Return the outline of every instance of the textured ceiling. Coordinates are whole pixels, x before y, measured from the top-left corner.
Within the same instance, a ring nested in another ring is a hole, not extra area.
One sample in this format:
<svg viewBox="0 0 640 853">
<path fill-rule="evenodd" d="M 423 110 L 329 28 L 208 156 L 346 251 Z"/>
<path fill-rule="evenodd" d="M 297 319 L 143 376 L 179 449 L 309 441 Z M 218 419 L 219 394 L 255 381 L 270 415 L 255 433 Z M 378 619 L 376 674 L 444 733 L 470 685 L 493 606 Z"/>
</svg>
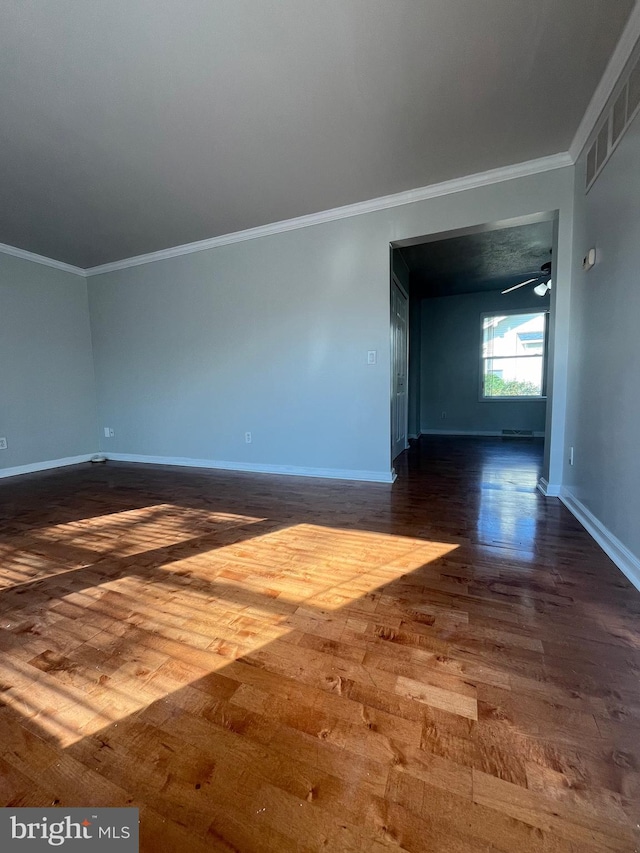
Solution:
<svg viewBox="0 0 640 853">
<path fill-rule="evenodd" d="M 550 221 L 533 224 L 475 233 L 403 248 L 400 251 L 410 271 L 411 296 L 434 297 L 503 289 L 527 279 L 541 274 L 540 266 L 551 260 L 551 249 L 553 236 L 553 225 Z"/>
<path fill-rule="evenodd" d="M 0 242 L 86 267 L 363 200 L 567 150 L 632 7 L 634 0 L 395 0 L 55 0 L 0 0 Z"/>
</svg>

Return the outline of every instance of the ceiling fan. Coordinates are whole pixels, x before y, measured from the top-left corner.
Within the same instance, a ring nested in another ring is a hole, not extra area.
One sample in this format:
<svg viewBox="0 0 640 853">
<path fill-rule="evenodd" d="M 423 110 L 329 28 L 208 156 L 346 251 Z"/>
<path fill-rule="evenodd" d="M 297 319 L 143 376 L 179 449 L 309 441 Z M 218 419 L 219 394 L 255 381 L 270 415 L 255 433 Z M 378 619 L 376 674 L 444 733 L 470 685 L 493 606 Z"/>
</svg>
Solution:
<svg viewBox="0 0 640 853">
<path fill-rule="evenodd" d="M 535 276 L 510 287 L 502 291 L 501 294 L 506 294 L 533 282 L 538 282 L 532 289 L 538 296 L 543 297 L 551 290 L 552 285 L 552 281 L 549 277 L 551 273 L 551 261 L 544 263 L 541 267 L 541 273 Z M 544 281 L 545 278 L 549 280 Z"/>
</svg>

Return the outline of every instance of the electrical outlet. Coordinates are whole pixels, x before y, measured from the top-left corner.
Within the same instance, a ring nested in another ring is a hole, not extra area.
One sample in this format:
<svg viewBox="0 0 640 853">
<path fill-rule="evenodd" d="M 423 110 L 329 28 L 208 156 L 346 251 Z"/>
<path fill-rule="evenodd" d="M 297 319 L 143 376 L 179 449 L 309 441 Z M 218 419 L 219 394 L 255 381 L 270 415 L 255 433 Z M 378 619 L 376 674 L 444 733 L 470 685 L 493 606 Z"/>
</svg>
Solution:
<svg viewBox="0 0 640 853">
<path fill-rule="evenodd" d="M 104 436 L 108 438 L 110 438 L 114 437 L 115 433 L 114 428 L 104 427 Z"/>
<path fill-rule="evenodd" d="M 6 450 L 7 448 L 7 441 L 6 437 L 0 437 L 0 450 Z"/>
<path fill-rule="evenodd" d="M 248 432 L 245 432 L 245 442 L 248 444 L 252 443 L 252 434 L 250 431 L 246 431 Z"/>
<path fill-rule="evenodd" d="M 367 364 L 370 365 L 374 365 L 376 364 L 377 356 L 377 351 L 368 351 L 367 354 Z"/>
<path fill-rule="evenodd" d="M 446 419 L 446 413 L 444 410 L 441 414 L 441 419 Z"/>
</svg>

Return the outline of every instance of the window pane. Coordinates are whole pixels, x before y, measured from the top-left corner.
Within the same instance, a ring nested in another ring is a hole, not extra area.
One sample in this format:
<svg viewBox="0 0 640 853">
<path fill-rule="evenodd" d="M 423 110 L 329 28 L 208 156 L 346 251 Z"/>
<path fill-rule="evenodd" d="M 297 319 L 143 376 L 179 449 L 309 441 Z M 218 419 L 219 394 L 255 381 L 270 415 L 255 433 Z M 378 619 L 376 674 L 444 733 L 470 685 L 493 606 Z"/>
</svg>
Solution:
<svg viewBox="0 0 640 853">
<path fill-rule="evenodd" d="M 483 354 L 485 358 L 525 355 L 542 355 L 544 351 L 545 312 L 524 314 L 498 315 L 483 318 Z"/>
<path fill-rule="evenodd" d="M 542 396 L 543 355 L 531 357 L 490 358 L 484 359 L 484 396 L 493 398 L 500 397 Z"/>
</svg>

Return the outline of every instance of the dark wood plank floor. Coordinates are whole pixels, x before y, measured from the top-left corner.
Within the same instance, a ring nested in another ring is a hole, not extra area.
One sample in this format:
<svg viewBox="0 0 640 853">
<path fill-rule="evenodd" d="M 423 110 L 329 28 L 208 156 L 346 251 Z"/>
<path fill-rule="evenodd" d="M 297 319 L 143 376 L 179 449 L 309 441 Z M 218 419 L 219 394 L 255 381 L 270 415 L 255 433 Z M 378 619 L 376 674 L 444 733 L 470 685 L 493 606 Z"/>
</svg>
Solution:
<svg viewBox="0 0 640 853">
<path fill-rule="evenodd" d="M 636 851 L 640 846 L 640 597 L 559 502 L 535 492 L 542 448 L 536 442 L 435 438 L 406 453 L 394 486 L 307 480 L 124 465 L 83 466 L 0 482 L 0 805 L 137 805 L 141 815 L 142 851 L 446 851 L 450 853 Z"/>
</svg>

